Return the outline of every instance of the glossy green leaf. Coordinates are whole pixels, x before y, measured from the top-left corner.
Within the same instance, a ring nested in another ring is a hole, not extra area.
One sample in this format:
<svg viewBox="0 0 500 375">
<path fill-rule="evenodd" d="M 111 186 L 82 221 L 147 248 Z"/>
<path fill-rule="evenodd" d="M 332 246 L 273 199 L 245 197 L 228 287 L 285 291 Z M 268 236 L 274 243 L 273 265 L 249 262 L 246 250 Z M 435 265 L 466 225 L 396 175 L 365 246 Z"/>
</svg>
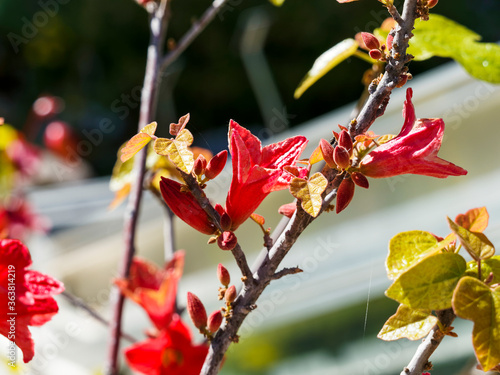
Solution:
<svg viewBox="0 0 500 375">
<path fill-rule="evenodd" d="M 500 283 L 500 256 L 497 255 L 485 260 L 481 260 L 481 278 L 483 281 L 489 277 L 490 273 L 493 273 L 493 278 L 490 284 Z M 466 274 L 472 276 L 476 278 L 478 277 L 478 266 L 476 261 L 471 261 L 467 263 L 467 269 Z"/>
<path fill-rule="evenodd" d="M 294 98 L 299 98 L 307 89 L 328 72 L 343 61 L 355 54 L 359 45 L 353 38 L 348 38 L 337 44 L 325 52 L 316 59 L 312 67 L 303 79 L 295 91 Z"/>
<path fill-rule="evenodd" d="M 455 223 L 464 228 L 470 231 L 475 232 L 483 232 L 487 228 L 489 219 L 489 215 L 487 211 L 486 207 L 482 207 L 469 210 L 464 214 L 459 214 L 455 219 Z"/>
<path fill-rule="evenodd" d="M 460 278 L 464 275 L 466 268 L 466 263 L 463 257 L 454 253 L 439 253 L 423 259 L 398 277 L 386 292 L 387 296 L 413 309 L 420 309 L 441 310 L 451 307 L 451 300 L 454 289 Z"/>
<path fill-rule="evenodd" d="M 154 144 L 154 149 L 157 154 L 165 156 L 168 156 L 169 160 L 179 169 L 186 173 L 191 173 L 194 165 L 194 157 L 192 152 L 188 148 L 188 142 L 184 141 L 173 140 L 164 138 L 157 138 Z M 188 130 L 184 129 L 179 134 Z"/>
<path fill-rule="evenodd" d="M 406 338 L 412 340 L 417 340 L 422 338 L 427 335 L 432 328 L 438 321 L 437 317 L 432 315 L 430 310 L 416 310 L 404 305 L 400 305 L 398 308 L 396 313 L 388 319 L 377 336 L 379 338 L 386 341 L 392 341 L 402 338 Z"/>
<path fill-rule="evenodd" d="M 469 253 L 475 260 L 483 259 L 487 259 L 493 256 L 495 252 L 495 249 L 493 245 L 483 233 L 477 232 L 472 232 L 458 225 L 449 218 L 448 217 L 448 222 L 451 229 L 456 235 L 459 239 L 462 245 Z"/>
<path fill-rule="evenodd" d="M 470 320 L 474 322 L 473 335 L 473 344 L 476 355 L 484 371 L 490 370 L 496 367 L 500 362 L 500 286 L 492 290 L 489 286 L 474 278 L 470 277 L 463 277 L 458 284 L 453 297 L 453 308 L 456 315 L 464 319 Z"/>
<path fill-rule="evenodd" d="M 414 36 L 411 40 L 407 52 L 415 56 L 415 60 L 426 60 L 433 56 L 448 57 L 454 59 L 459 63 L 475 78 L 494 83 L 500 83 L 500 46 L 493 43 L 482 43 L 478 42 L 481 38 L 479 35 L 463 26 L 443 16 L 435 14 L 431 14 L 428 21 L 417 20 L 415 23 Z"/>
<path fill-rule="evenodd" d="M 389 253 L 386 262 L 386 266 L 388 277 L 392 280 L 396 279 L 397 277 L 422 259 L 437 251 L 433 248 L 438 242 L 434 235 L 428 232 L 415 230 L 413 231 L 403 232 L 398 234 L 391 239 L 389 243 Z"/>
</svg>

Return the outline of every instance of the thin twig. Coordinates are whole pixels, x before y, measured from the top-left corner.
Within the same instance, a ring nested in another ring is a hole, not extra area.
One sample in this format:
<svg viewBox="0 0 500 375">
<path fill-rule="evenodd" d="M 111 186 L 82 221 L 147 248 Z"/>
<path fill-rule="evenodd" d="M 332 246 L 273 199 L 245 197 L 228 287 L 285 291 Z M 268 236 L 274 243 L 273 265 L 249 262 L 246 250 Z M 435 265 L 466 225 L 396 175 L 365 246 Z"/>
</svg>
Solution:
<svg viewBox="0 0 500 375">
<path fill-rule="evenodd" d="M 437 311 L 437 316 L 442 326 L 442 329 L 438 325 L 434 326 L 429 334 L 419 346 L 408 366 L 404 368 L 400 375 L 420 375 L 427 369 L 430 357 L 446 335 L 442 330 L 449 328 L 456 317 L 452 309 Z"/>
<path fill-rule="evenodd" d="M 95 309 L 90 306 L 83 300 L 70 293 L 67 291 L 63 291 L 62 296 L 66 298 L 66 300 L 74 306 L 86 311 L 90 316 L 100 323 L 107 327 L 110 325 L 110 322 L 100 315 Z M 138 342 L 135 338 L 128 334 L 122 331 L 121 337 L 132 343 Z"/>
<path fill-rule="evenodd" d="M 298 267 L 294 267 L 292 268 L 285 268 L 277 272 L 272 276 L 272 280 L 277 280 L 285 276 L 294 274 L 301 273 L 304 271 Z"/>
<path fill-rule="evenodd" d="M 167 12 L 168 0 L 163 0 L 150 18 L 150 43 L 148 48 L 146 70 L 141 97 L 140 117 L 138 127 L 138 131 L 151 122 L 156 112 L 160 79 L 158 79 L 160 62 L 167 26 L 168 10 Z M 135 238 L 140 206 L 142 198 L 143 181 L 145 172 L 146 147 L 136 155 L 134 163 L 135 179 L 132 184 L 130 196 L 126 207 L 124 229 L 124 252 L 119 273 L 121 278 L 128 278 L 131 264 L 135 251 Z M 118 375 L 118 356 L 120 344 L 121 328 L 124 297 L 116 286 L 113 290 L 113 299 L 114 303 L 113 316 L 110 326 L 110 338 L 106 374 L 113 375 Z"/>
</svg>

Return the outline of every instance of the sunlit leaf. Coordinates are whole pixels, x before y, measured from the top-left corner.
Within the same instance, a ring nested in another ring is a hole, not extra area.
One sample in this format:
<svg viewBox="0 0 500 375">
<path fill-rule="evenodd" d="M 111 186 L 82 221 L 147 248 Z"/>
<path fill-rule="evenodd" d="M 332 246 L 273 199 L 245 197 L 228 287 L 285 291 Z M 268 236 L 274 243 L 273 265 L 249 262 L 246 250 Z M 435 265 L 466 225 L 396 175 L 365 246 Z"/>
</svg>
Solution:
<svg viewBox="0 0 500 375">
<path fill-rule="evenodd" d="M 253 221 L 254 221 L 258 224 L 264 227 L 265 221 L 264 217 L 255 213 L 254 213 L 250 216 Z"/>
<path fill-rule="evenodd" d="M 140 130 L 140 133 L 144 133 L 149 135 L 152 136 L 154 135 L 157 127 L 157 123 L 156 122 L 152 122 L 144 127 Z"/>
<path fill-rule="evenodd" d="M 189 146 L 193 143 L 194 139 L 193 135 L 192 134 L 189 130 L 185 129 L 182 129 L 177 135 L 175 139 L 176 142 L 181 142 Z"/>
<path fill-rule="evenodd" d="M 449 218 L 448 217 L 448 222 L 451 229 L 458 237 L 462 245 L 475 260 L 491 258 L 495 254 L 495 249 L 493 245 L 483 233 L 477 232 L 472 232 L 458 225 Z"/>
<path fill-rule="evenodd" d="M 279 7 L 280 6 L 284 3 L 285 0 L 270 0 L 270 2 L 274 5 Z"/>
<path fill-rule="evenodd" d="M 422 259 L 438 251 L 435 246 L 438 242 L 435 236 L 428 232 L 415 230 L 415 231 L 402 232 L 393 237 L 389 243 L 389 253 L 386 261 L 386 265 L 388 277 L 392 280 L 396 279 L 397 277 Z"/>
<path fill-rule="evenodd" d="M 302 208 L 311 216 L 316 217 L 321 210 L 322 203 L 323 201 L 321 195 L 326 188 L 328 183 L 327 179 L 318 171 L 307 180 L 299 178 L 294 178 L 291 182 L 290 187 L 290 191 L 293 196 L 301 201 Z"/>
<path fill-rule="evenodd" d="M 481 207 L 479 208 L 475 208 L 468 211 L 464 214 L 459 214 L 455 219 L 455 223 L 464 228 L 470 231 L 475 232 L 482 232 L 486 229 L 488 225 L 489 215 L 485 207 Z"/>
<path fill-rule="evenodd" d="M 493 278 L 490 283 L 493 284 L 500 283 L 500 256 L 497 255 L 485 260 L 481 260 L 481 279 L 484 280 L 489 277 L 490 273 L 493 273 Z M 466 274 L 470 276 L 478 277 L 478 265 L 476 261 L 471 261 L 467 263 L 467 270 Z"/>
<path fill-rule="evenodd" d="M 389 288 L 386 292 L 387 296 L 413 309 L 420 309 L 439 310 L 446 309 L 451 307 L 451 300 L 455 287 L 459 280 L 464 275 L 466 268 L 466 263 L 463 257 L 454 253 L 438 253 L 424 259 L 400 275 Z"/>
<path fill-rule="evenodd" d="M 15 140 L 19 137 L 18 132 L 15 128 L 7 124 L 3 124 L 0 128 L 0 150 L 5 150 L 9 144 Z"/>
<path fill-rule="evenodd" d="M 177 134 L 183 130 L 189 121 L 190 117 L 189 113 L 180 118 L 178 122 L 179 123 L 171 123 L 169 129 L 170 134 L 173 136 L 177 136 Z"/>
<path fill-rule="evenodd" d="M 493 289 L 479 280 L 472 277 L 463 277 L 458 284 L 453 297 L 453 308 L 456 315 L 464 319 L 470 320 L 474 322 L 473 335 L 473 344 L 476 355 L 485 372 L 494 368 L 500 363 L 500 287 Z"/>
<path fill-rule="evenodd" d="M 154 144 L 154 151 L 160 155 L 168 156 L 169 160 L 179 169 L 186 173 L 191 173 L 194 165 L 194 159 L 193 154 L 188 148 L 188 144 L 184 142 L 180 141 L 162 138 L 157 138 Z"/>
<path fill-rule="evenodd" d="M 500 46 L 494 43 L 482 43 L 478 42 L 481 38 L 479 35 L 463 26 L 443 16 L 435 14 L 431 14 L 428 21 L 423 21 L 417 20 L 415 23 L 414 36 L 411 40 L 410 45 L 407 52 L 415 56 L 415 60 L 426 60 L 433 56 L 448 57 L 458 61 L 473 77 L 489 82 L 496 83 L 500 83 Z"/>
<path fill-rule="evenodd" d="M 359 45 L 353 38 L 348 38 L 337 44 L 325 52 L 316 59 L 312 67 L 303 79 L 295 91 L 294 96 L 297 99 L 312 85 L 319 79 L 336 66 L 343 61 L 355 54 Z"/>
<path fill-rule="evenodd" d="M 149 134 L 145 133 L 138 133 L 132 137 L 122 149 L 120 158 L 122 162 L 125 162 L 131 158 L 144 147 L 149 143 L 152 138 Z"/>
<path fill-rule="evenodd" d="M 108 208 L 109 210 L 113 210 L 117 207 L 126 199 L 130 192 L 131 184 L 128 184 L 124 185 L 122 189 L 121 189 L 116 192 L 112 202 L 109 204 Z"/>
<path fill-rule="evenodd" d="M 318 146 L 313 152 L 310 157 L 309 159 L 309 163 L 312 165 L 321 161 L 324 160 L 321 150 L 320 146 Z"/>
<path fill-rule="evenodd" d="M 400 305 L 398 308 L 396 313 L 388 319 L 377 336 L 379 338 L 386 341 L 392 341 L 402 338 L 406 338 L 412 340 L 417 340 L 422 338 L 427 335 L 432 328 L 438 321 L 437 317 L 431 315 L 431 310 L 416 310 L 404 305 Z"/>
</svg>

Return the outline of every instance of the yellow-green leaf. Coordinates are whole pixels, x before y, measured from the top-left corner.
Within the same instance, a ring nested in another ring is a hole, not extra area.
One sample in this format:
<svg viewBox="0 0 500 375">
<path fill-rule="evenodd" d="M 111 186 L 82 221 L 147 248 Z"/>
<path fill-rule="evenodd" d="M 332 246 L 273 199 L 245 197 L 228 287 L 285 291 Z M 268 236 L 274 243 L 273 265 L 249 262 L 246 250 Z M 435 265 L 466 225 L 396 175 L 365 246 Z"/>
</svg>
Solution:
<svg viewBox="0 0 500 375">
<path fill-rule="evenodd" d="M 279 7 L 280 6 L 284 3 L 285 0 L 270 0 L 270 2 L 274 5 Z"/>
<path fill-rule="evenodd" d="M 175 139 L 176 142 L 181 142 L 186 144 L 186 146 L 190 146 L 193 143 L 194 139 L 193 135 L 192 134 L 189 130 L 185 129 L 182 129 L 177 135 Z"/>
<path fill-rule="evenodd" d="M 493 278 L 490 283 L 493 284 L 500 283 L 500 256 L 494 256 L 490 258 L 481 261 L 481 278 L 483 281 L 489 277 L 490 273 L 493 273 Z M 467 270 L 466 274 L 471 276 L 478 277 L 478 265 L 476 261 L 471 261 L 467 263 Z"/>
<path fill-rule="evenodd" d="M 316 59 L 312 67 L 303 79 L 295 91 L 294 96 L 297 99 L 311 86 L 319 79 L 336 66 L 343 61 L 355 54 L 359 45 L 353 38 L 348 38 L 337 44 L 325 52 Z"/>
<path fill-rule="evenodd" d="M 459 214 L 455 219 L 456 224 L 470 231 L 475 232 L 483 232 L 487 227 L 489 219 L 489 215 L 485 207 L 481 207 L 479 208 L 475 208 L 468 211 L 464 214 Z"/>
<path fill-rule="evenodd" d="M 388 277 L 392 280 L 396 279 L 397 277 L 422 259 L 438 251 L 435 246 L 438 242 L 435 236 L 428 232 L 415 230 L 413 231 L 403 232 L 398 234 L 391 239 L 389 243 L 389 253 L 386 262 L 386 266 Z"/>
<path fill-rule="evenodd" d="M 152 136 L 154 135 L 157 127 L 157 123 L 156 122 L 152 122 L 144 127 L 140 130 L 140 133 L 144 133 L 149 135 Z"/>
<path fill-rule="evenodd" d="M 495 254 L 495 249 L 493 245 L 489 240 L 483 233 L 477 232 L 472 232 L 458 225 L 449 218 L 447 218 L 450 227 L 452 231 L 456 234 L 460 241 L 462 245 L 469 253 L 475 260 L 491 258 Z"/>
<path fill-rule="evenodd" d="M 250 217 L 252 220 L 261 226 L 264 226 L 265 224 L 265 218 L 262 216 L 255 213 L 252 213 Z"/>
<path fill-rule="evenodd" d="M 406 338 L 412 340 L 417 340 L 422 338 L 427 335 L 432 328 L 438 321 L 437 317 L 431 315 L 431 310 L 416 310 L 404 305 L 400 305 L 398 308 L 396 313 L 387 320 L 377 337 L 386 341 L 392 341 L 402 338 Z"/>
<path fill-rule="evenodd" d="M 125 162 L 131 158 L 144 147 L 149 143 L 152 138 L 149 134 L 145 133 L 138 133 L 131 138 L 121 150 L 121 154 L 120 158 L 122 162 Z"/>
<path fill-rule="evenodd" d="M 466 263 L 463 257 L 454 253 L 439 253 L 427 257 L 416 264 L 400 275 L 389 288 L 386 292 L 387 296 L 413 309 L 420 309 L 439 310 L 446 309 L 451 307 L 451 300 L 455 287 L 460 279 L 464 275 L 466 268 Z"/>
<path fill-rule="evenodd" d="M 290 187 L 290 191 L 293 196 L 301 201 L 302 208 L 311 216 L 316 217 L 321 210 L 322 203 L 323 201 L 321 195 L 326 188 L 328 183 L 327 179 L 318 171 L 307 180 L 300 178 L 294 178 L 291 182 Z"/>
<path fill-rule="evenodd" d="M 182 141 L 180 141 L 162 138 L 157 138 L 154 144 L 154 149 L 157 154 L 161 155 L 168 156 L 169 160 L 179 169 L 188 174 L 192 171 L 194 164 L 194 159 L 193 154 L 188 148 L 188 144 Z"/>
<path fill-rule="evenodd" d="M 453 297 L 453 308 L 456 315 L 464 319 L 470 320 L 474 322 L 473 335 L 473 344 L 476 355 L 484 371 L 488 371 L 497 366 L 500 362 L 500 286 L 492 290 L 489 286 L 478 280 L 472 277 L 463 277 L 458 284 Z"/>
</svg>

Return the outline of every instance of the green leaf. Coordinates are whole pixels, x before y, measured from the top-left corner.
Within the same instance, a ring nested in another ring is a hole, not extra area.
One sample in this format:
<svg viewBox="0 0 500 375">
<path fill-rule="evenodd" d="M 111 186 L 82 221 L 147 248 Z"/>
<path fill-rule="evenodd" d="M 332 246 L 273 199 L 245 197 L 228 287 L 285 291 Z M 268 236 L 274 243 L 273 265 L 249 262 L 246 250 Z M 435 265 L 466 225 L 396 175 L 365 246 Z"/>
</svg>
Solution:
<svg viewBox="0 0 500 375">
<path fill-rule="evenodd" d="M 490 273 L 493 273 L 493 278 L 490 284 L 500 283 L 500 256 L 494 256 L 481 262 L 481 268 L 482 280 L 487 279 Z M 478 265 L 476 261 L 471 261 L 467 263 L 467 269 L 466 274 L 474 277 L 478 279 Z"/>
<path fill-rule="evenodd" d="M 192 152 L 188 148 L 188 143 L 185 141 L 178 141 L 177 139 L 173 140 L 164 138 L 157 138 L 154 144 L 154 149 L 157 154 L 165 156 L 168 156 L 169 160 L 179 169 L 188 174 L 192 171 L 194 164 L 194 157 Z M 180 134 L 185 131 L 189 132 L 185 128 Z"/>
<path fill-rule="evenodd" d="M 290 191 L 293 196 L 301 201 L 301 206 L 307 213 L 313 217 L 317 216 L 321 210 L 323 200 L 321 195 L 328 185 L 327 179 L 318 171 L 307 180 L 300 178 L 294 178 L 290 184 Z"/>
<path fill-rule="evenodd" d="M 455 223 L 464 228 L 470 231 L 475 232 L 483 232 L 487 228 L 489 219 L 489 215 L 487 211 L 486 207 L 482 207 L 469 210 L 464 214 L 459 214 L 455 219 Z"/>
<path fill-rule="evenodd" d="M 407 338 L 411 340 L 417 340 L 422 338 L 427 335 L 432 328 L 438 321 L 437 317 L 431 315 L 431 310 L 416 310 L 404 305 L 400 305 L 398 308 L 396 313 L 388 319 L 377 336 L 379 338 L 386 341 L 391 341 L 403 338 Z"/>
<path fill-rule="evenodd" d="M 415 56 L 415 60 L 425 60 L 434 56 L 447 57 L 452 58 L 462 65 L 473 77 L 489 82 L 496 83 L 500 83 L 500 46 L 493 43 L 482 43 L 478 42 L 481 38 L 479 35 L 463 26 L 443 16 L 435 14 L 431 14 L 428 21 L 417 20 L 415 23 L 414 37 L 410 40 L 410 45 L 407 52 Z"/>
<path fill-rule="evenodd" d="M 297 99 L 311 86 L 319 79 L 336 66 L 343 61 L 355 54 L 359 45 L 353 38 L 348 38 L 337 44 L 325 52 L 316 59 L 312 67 L 303 79 L 295 91 L 294 98 Z"/>
<path fill-rule="evenodd" d="M 463 257 L 454 253 L 440 253 L 427 257 L 400 275 L 389 288 L 386 292 L 386 296 L 395 300 L 414 309 L 420 309 L 441 310 L 451 307 L 451 299 L 456 285 L 465 272 L 466 268 L 466 263 Z"/>
<path fill-rule="evenodd" d="M 456 315 L 464 319 L 470 320 L 474 322 L 473 335 L 473 344 L 476 355 L 484 371 L 488 371 L 497 366 L 500 362 L 500 286 L 492 290 L 489 286 L 474 278 L 470 277 L 463 277 L 458 284 L 453 297 L 453 308 Z"/>
<path fill-rule="evenodd" d="M 389 253 L 386 262 L 386 268 L 389 279 L 393 280 L 422 259 L 437 251 L 433 248 L 438 242 L 434 235 L 428 232 L 415 230 L 400 233 L 393 237 L 389 243 Z"/>
<path fill-rule="evenodd" d="M 458 225 L 449 218 L 447 218 L 450 227 L 452 231 L 456 234 L 460 241 L 462 245 L 476 261 L 480 259 L 486 259 L 491 257 L 495 254 L 495 249 L 493 245 L 483 233 L 476 232 L 472 232 Z"/>
</svg>

